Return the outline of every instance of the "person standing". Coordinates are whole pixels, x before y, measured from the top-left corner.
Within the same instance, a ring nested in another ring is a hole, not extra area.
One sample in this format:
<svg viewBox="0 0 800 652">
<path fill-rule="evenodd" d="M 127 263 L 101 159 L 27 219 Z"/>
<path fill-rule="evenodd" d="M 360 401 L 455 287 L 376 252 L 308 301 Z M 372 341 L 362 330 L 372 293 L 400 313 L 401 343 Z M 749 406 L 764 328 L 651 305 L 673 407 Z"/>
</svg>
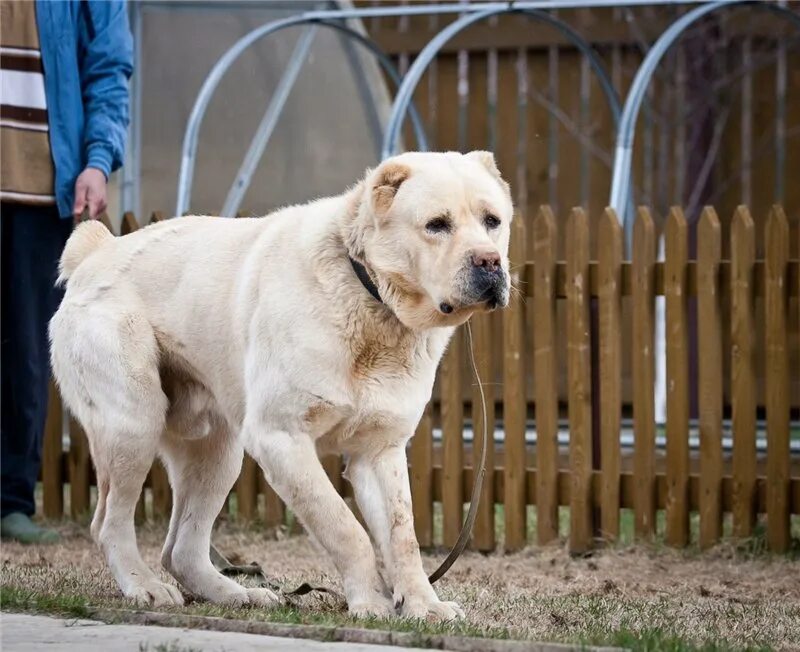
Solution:
<svg viewBox="0 0 800 652">
<path fill-rule="evenodd" d="M 124 0 L 73 0 L 59 1 L 0 0 L 0 221 L 2 225 L 2 313 L 1 317 L 2 361 L 2 449 L 0 453 L 0 497 L 2 505 L 1 537 L 28 543 L 46 543 L 58 540 L 58 533 L 41 527 L 30 519 L 35 512 L 34 491 L 40 469 L 42 438 L 47 408 L 50 372 L 47 326 L 62 296 L 55 286 L 58 260 L 75 221 L 85 215 L 94 220 L 105 210 L 108 176 L 122 164 L 129 114 L 128 81 L 133 69 L 133 46 Z"/>
</svg>

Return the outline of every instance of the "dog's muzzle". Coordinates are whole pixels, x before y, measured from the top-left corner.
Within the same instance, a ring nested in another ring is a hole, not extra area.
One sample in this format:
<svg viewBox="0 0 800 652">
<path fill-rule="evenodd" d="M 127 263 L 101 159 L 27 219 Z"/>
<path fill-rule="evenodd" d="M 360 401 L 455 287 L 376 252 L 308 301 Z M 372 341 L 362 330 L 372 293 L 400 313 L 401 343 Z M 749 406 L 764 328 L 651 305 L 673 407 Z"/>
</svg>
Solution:
<svg viewBox="0 0 800 652">
<path fill-rule="evenodd" d="M 465 293 L 465 303 L 472 304 L 485 303 L 489 309 L 494 309 L 499 306 L 505 306 L 508 301 L 508 288 L 505 271 L 499 266 L 474 266 L 471 271 Z"/>
</svg>

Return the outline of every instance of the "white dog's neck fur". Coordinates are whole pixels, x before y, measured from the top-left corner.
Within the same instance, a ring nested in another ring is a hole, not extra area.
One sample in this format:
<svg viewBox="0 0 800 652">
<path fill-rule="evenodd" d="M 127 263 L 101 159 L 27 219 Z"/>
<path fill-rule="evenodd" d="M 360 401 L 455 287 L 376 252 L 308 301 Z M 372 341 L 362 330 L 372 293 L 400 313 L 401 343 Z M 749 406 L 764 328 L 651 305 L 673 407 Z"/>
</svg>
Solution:
<svg viewBox="0 0 800 652">
<path fill-rule="evenodd" d="M 315 260 L 315 276 L 325 295 L 338 304 L 339 330 L 342 341 L 347 343 L 352 356 L 353 374 L 356 378 L 395 376 L 412 372 L 418 357 L 422 355 L 426 365 L 431 360 L 437 363 L 455 329 L 449 326 L 434 326 L 430 317 L 422 327 L 410 327 L 400 316 L 407 315 L 419 320 L 421 297 L 419 293 L 376 271 L 365 256 L 365 245 L 374 227 L 364 197 L 366 184 L 363 180 L 340 198 L 338 209 L 319 238 Z M 357 277 L 349 261 L 348 256 L 364 265 L 379 290 L 381 303 L 372 296 Z"/>
</svg>

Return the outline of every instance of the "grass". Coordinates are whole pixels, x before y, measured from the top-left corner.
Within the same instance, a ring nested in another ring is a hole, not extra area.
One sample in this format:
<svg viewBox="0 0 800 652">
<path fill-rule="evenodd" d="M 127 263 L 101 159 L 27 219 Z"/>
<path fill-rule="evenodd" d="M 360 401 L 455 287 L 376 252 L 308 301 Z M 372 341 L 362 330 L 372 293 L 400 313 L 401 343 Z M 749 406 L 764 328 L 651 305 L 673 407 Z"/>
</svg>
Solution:
<svg viewBox="0 0 800 652">
<path fill-rule="evenodd" d="M 735 648 L 723 643 L 708 641 L 698 644 L 687 643 L 685 639 L 666 633 L 659 629 L 647 629 L 643 631 L 635 632 L 628 630 L 620 630 L 608 639 L 608 645 L 645 652 L 682 652 L 692 650 L 703 652 L 725 652 L 742 648 Z M 772 649 L 765 646 L 757 646 L 743 648 L 753 652 Z"/>
<path fill-rule="evenodd" d="M 469 553 L 436 589 L 444 599 L 454 599 L 467 608 L 468 621 L 455 624 L 435 624 L 398 620 L 353 620 L 339 606 L 323 600 L 306 599 L 298 605 L 271 610 L 235 609 L 194 602 L 172 612 L 181 614 L 332 627 L 349 626 L 419 633 L 421 647 L 425 636 L 440 634 L 619 646 L 639 650 L 749 650 L 800 648 L 800 538 L 800 517 L 792 516 L 793 548 L 787 556 L 768 553 L 764 524 L 758 523 L 751 538 L 734 544 L 729 540 L 711 552 L 701 552 L 696 545 L 699 525 L 696 513 L 691 516 L 691 540 L 696 543 L 680 551 L 663 544 L 664 512 L 659 510 L 654 543 L 634 546 L 632 510 L 620 511 L 620 540 L 581 559 L 569 558 L 564 543 L 569 531 L 569 507 L 559 510 L 561 543 L 543 548 L 532 547 L 514 555 Z M 54 560 L 44 547 L 39 558 L 28 549 L 3 547 L 0 575 L 0 606 L 5 610 L 60 614 L 69 617 L 89 617 L 96 607 L 128 609 L 86 534 L 86 523 L 66 525 L 67 550 Z M 261 562 L 272 577 L 278 569 L 286 586 L 308 579 L 325 584 L 336 584 L 330 567 L 304 536 L 290 537 L 292 517 L 288 512 L 286 524 L 278 533 L 279 541 L 265 540 L 264 529 L 258 522 L 245 526 L 224 523 L 214 542 L 237 563 Z M 165 525 L 149 524 L 138 527 L 145 560 L 158 569 L 158 552 Z M 494 511 L 497 540 L 502 551 L 504 516 L 502 504 Z M 529 542 L 536 542 L 536 508 L 530 505 L 527 517 Z M 441 504 L 434 505 L 434 540 L 442 541 Z M 431 570 L 442 555 L 427 558 L 426 567 Z M 724 537 L 731 535 L 729 514 L 724 523 Z M 230 509 L 235 513 L 235 494 Z"/>
<path fill-rule="evenodd" d="M 440 634 L 501 639 L 512 638 L 506 628 L 477 627 L 466 621 L 451 623 L 431 623 L 424 621 L 403 619 L 353 618 L 328 605 L 313 611 L 292 606 L 281 606 L 267 610 L 248 607 L 232 607 L 199 602 L 194 602 L 182 607 L 163 608 L 157 611 L 177 614 L 300 625 L 315 625 L 329 627 L 355 627 L 402 632 L 414 632 L 426 635 Z M 93 604 L 90 596 L 70 593 L 43 593 L 4 582 L 0 588 L 0 609 L 7 611 L 46 614 L 72 618 L 91 618 L 100 607 L 110 610 L 125 610 L 133 607 L 126 599 L 103 600 L 102 604 Z"/>
<path fill-rule="evenodd" d="M 772 650 L 771 646 L 751 644 L 741 645 L 721 639 L 710 639 L 699 642 L 678 634 L 674 626 L 647 627 L 638 629 L 622 622 L 621 626 L 608 627 L 600 623 L 607 620 L 614 608 L 605 601 L 594 598 L 587 601 L 566 600 L 546 601 L 541 605 L 547 608 L 554 623 L 561 626 L 567 625 L 567 619 L 576 620 L 588 618 L 589 624 L 576 634 L 549 639 L 561 642 L 588 646 L 593 645 L 613 646 L 646 652 L 676 652 L 697 650 L 711 652 L 741 650 Z M 245 608 L 234 608 L 196 603 L 185 607 L 168 609 L 163 611 L 192 615 L 293 624 L 318 625 L 333 627 L 350 626 L 399 632 L 412 632 L 420 635 L 417 644 L 424 647 L 426 643 L 426 636 L 440 634 L 500 639 L 517 638 L 508 629 L 477 627 L 465 622 L 453 624 L 433 624 L 422 621 L 367 619 L 354 619 L 331 612 L 314 613 L 291 607 L 282 607 L 268 611 Z M 3 610 L 51 614 L 73 618 L 91 618 L 94 610 L 87 596 L 64 594 L 43 594 L 4 584 L 0 590 L 0 602 Z M 106 609 L 123 609 L 131 607 L 125 600 L 114 600 L 101 605 Z M 165 646 L 152 647 L 153 652 L 189 652 L 188 648 Z M 665 615 L 663 605 L 655 605 L 655 611 Z"/>
<path fill-rule="evenodd" d="M 196 602 L 164 611 L 181 614 L 332 627 L 351 626 L 418 633 L 423 646 L 426 636 L 438 634 L 562 642 L 583 645 L 618 645 L 637 650 L 734 650 L 800 647 L 800 565 L 783 558 L 761 554 L 757 543 L 748 551 L 725 546 L 709 553 L 677 551 L 657 546 L 605 548 L 586 558 L 570 558 L 564 545 L 532 548 L 509 555 L 467 553 L 436 588 L 443 599 L 455 599 L 467 608 L 468 620 L 450 625 L 402 620 L 353 620 L 333 599 L 307 596 L 294 605 L 270 610 L 225 607 Z M 0 573 L 0 607 L 4 610 L 55 614 L 72 618 L 90 618 L 96 608 L 129 609 L 133 606 L 121 597 L 100 556 L 81 526 L 62 526 L 65 542 L 61 546 L 34 548 L 4 543 Z M 239 562 L 261 561 L 270 576 L 289 586 L 303 579 L 336 586 L 332 566 L 304 535 L 271 541 L 262 531 L 225 524 L 215 536 L 216 545 Z M 149 525 L 140 528 L 140 544 L 146 561 L 156 569 L 164 527 Z M 426 568 L 433 568 L 440 557 L 426 556 Z"/>
</svg>

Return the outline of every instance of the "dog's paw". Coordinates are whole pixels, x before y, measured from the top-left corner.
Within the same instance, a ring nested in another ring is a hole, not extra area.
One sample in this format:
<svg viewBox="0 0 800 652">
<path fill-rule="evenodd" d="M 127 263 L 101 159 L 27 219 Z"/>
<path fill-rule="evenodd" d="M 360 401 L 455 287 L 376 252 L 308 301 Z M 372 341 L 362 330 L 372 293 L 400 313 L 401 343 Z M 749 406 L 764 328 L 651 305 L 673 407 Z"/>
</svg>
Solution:
<svg viewBox="0 0 800 652">
<path fill-rule="evenodd" d="M 373 599 L 372 601 L 366 602 L 356 602 L 348 606 L 349 614 L 357 618 L 367 618 L 371 617 L 380 618 L 388 618 L 396 615 L 394 607 L 390 600 Z"/>
<path fill-rule="evenodd" d="M 157 607 L 177 605 L 181 607 L 184 603 L 183 596 L 176 586 L 156 580 L 148 580 L 140 583 L 131 588 L 126 597 L 130 598 L 139 606 L 152 606 Z"/>
<path fill-rule="evenodd" d="M 463 610 L 456 602 L 413 600 L 405 600 L 401 608 L 401 613 L 403 617 L 420 619 L 435 622 L 451 621 L 465 618 L 465 614 Z"/>
<path fill-rule="evenodd" d="M 250 606 L 263 607 L 267 608 L 277 606 L 282 603 L 282 599 L 274 592 L 266 588 L 247 588 L 246 591 Z"/>
</svg>

